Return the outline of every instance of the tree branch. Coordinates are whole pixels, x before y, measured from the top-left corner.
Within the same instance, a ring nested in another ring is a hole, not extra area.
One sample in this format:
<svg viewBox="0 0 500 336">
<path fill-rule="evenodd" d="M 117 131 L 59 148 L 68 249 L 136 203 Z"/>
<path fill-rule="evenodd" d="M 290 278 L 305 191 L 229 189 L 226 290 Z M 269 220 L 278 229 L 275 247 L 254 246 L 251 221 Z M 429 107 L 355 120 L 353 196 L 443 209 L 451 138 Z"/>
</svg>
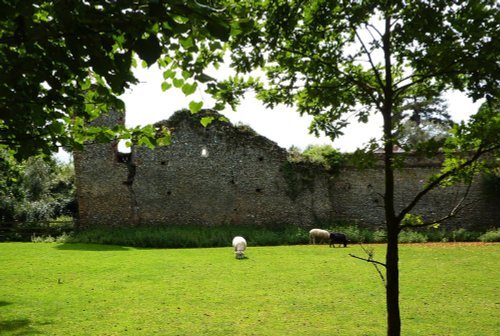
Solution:
<svg viewBox="0 0 500 336">
<path fill-rule="evenodd" d="M 394 83 L 394 87 L 398 87 L 394 90 L 394 97 L 397 97 L 402 94 L 408 89 L 413 86 L 426 80 L 434 77 L 441 76 L 446 74 L 450 74 L 457 73 L 456 71 L 446 69 L 452 69 L 454 65 L 458 63 L 457 61 L 454 62 L 449 64 L 448 66 L 444 67 L 444 70 L 439 72 L 433 73 L 427 75 L 423 75 L 413 74 L 405 77 Z M 407 84 L 400 87 L 396 86 L 408 80 L 413 80 Z M 419 78 L 414 80 L 414 78 Z"/>
<path fill-rule="evenodd" d="M 364 42 L 359 35 L 357 31 L 355 31 L 355 34 L 358 40 L 361 44 L 361 45 L 367 56 L 371 67 L 374 72 L 376 79 L 380 87 L 384 87 L 384 84 L 380 75 L 380 74 L 375 66 L 375 65 L 373 62 L 370 51 L 367 48 Z"/>
<path fill-rule="evenodd" d="M 366 29 L 370 34 L 374 40 L 375 40 L 375 39 L 369 28 L 368 30 L 368 27 L 372 28 L 379 36 L 381 39 L 383 36 L 383 34 L 372 24 L 367 24 L 369 23 L 365 24 L 365 27 Z"/>
<path fill-rule="evenodd" d="M 372 259 L 370 258 L 365 258 L 359 257 L 355 255 L 351 254 L 348 255 L 354 258 L 368 262 L 374 264 L 380 265 L 384 267 L 386 267 L 386 264 L 383 263 Z"/>
<path fill-rule="evenodd" d="M 418 228 L 431 226 L 437 224 L 439 224 L 453 217 L 469 205 L 473 203 L 473 202 L 467 204 L 463 206 L 462 205 L 467 197 L 469 193 L 470 189 L 472 185 L 472 179 L 468 184 L 467 188 L 465 192 L 460 200 L 451 210 L 448 214 L 438 219 L 431 222 L 427 222 L 419 224 L 414 225 L 408 224 L 404 224 L 400 226 L 401 230 L 407 228 Z"/>
<path fill-rule="evenodd" d="M 374 253 L 373 249 L 368 250 L 361 244 L 359 244 L 360 246 L 363 250 L 368 256 L 368 258 L 363 258 L 356 256 L 352 254 L 349 254 L 351 257 L 371 263 L 375 268 L 385 287 L 387 286 L 387 284 L 384 276 L 378 266 L 381 265 L 379 266 L 387 267 L 386 264 L 377 261 L 373 259 Z"/>
<path fill-rule="evenodd" d="M 484 154 L 491 151 L 497 149 L 497 145 L 492 148 L 484 149 L 480 146 L 474 155 L 468 160 L 456 167 L 446 172 L 439 176 L 425 187 L 422 191 L 420 191 L 410 203 L 401 211 L 397 217 L 397 219 L 400 223 L 403 220 L 404 216 L 410 212 L 422 198 L 441 183 L 447 178 L 453 175 L 459 171 L 471 165 L 475 162 Z"/>
<path fill-rule="evenodd" d="M 298 50 L 295 50 L 281 46 L 277 46 L 282 51 L 284 51 L 297 54 L 303 57 L 313 58 L 321 63 L 327 67 L 336 71 L 342 75 L 348 80 L 356 85 L 360 87 L 360 89 L 368 95 L 377 109 L 381 110 L 381 105 L 379 100 L 375 97 L 374 92 L 378 90 L 371 86 L 364 81 L 358 80 L 349 74 L 341 70 L 337 67 L 329 62 L 326 61 L 322 58 L 316 54 L 311 56 L 311 55 L 302 52 Z"/>
</svg>

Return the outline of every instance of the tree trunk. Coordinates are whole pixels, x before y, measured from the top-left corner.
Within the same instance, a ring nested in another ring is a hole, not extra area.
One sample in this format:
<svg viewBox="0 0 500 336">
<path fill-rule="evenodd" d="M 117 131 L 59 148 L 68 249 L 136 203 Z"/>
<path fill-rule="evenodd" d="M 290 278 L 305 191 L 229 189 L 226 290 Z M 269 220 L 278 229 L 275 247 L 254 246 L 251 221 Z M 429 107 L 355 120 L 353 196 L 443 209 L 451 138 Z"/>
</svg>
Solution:
<svg viewBox="0 0 500 336">
<path fill-rule="evenodd" d="M 399 289 L 398 244 L 399 225 L 395 220 L 393 223 L 387 222 L 388 236 L 388 242 L 386 254 L 386 297 L 387 319 L 387 336 L 399 336 L 401 333 L 401 324 L 399 302 Z"/>
<path fill-rule="evenodd" d="M 401 328 L 399 301 L 398 237 L 400 229 L 400 223 L 395 214 L 394 197 L 394 176 L 393 153 L 395 141 L 393 135 L 393 89 L 391 55 L 391 17 L 389 9 L 385 18 L 385 32 L 382 39 L 384 53 L 385 71 L 384 102 L 382 112 L 384 123 L 383 127 L 384 137 L 384 158 L 385 180 L 385 188 L 384 203 L 388 242 L 386 254 L 386 297 L 387 319 L 387 332 L 388 336 L 400 336 Z"/>
<path fill-rule="evenodd" d="M 399 302 L 399 272 L 398 239 L 400 228 L 400 224 L 395 215 L 394 206 L 394 179 L 392 141 L 387 141 L 385 148 L 385 215 L 388 241 L 386 253 L 386 298 L 387 320 L 387 336 L 399 336 L 401 332 L 401 326 Z"/>
</svg>

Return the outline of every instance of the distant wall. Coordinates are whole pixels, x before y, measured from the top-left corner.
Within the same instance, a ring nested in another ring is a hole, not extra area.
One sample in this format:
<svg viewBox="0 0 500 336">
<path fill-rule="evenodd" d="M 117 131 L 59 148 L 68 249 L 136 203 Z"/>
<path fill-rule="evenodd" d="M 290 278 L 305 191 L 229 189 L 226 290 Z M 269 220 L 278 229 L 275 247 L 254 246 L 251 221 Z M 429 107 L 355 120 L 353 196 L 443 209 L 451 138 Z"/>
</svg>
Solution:
<svg viewBox="0 0 500 336">
<path fill-rule="evenodd" d="M 74 154 L 80 221 L 84 225 L 133 225 L 137 224 L 178 225 L 200 224 L 205 225 L 292 225 L 309 227 L 341 220 L 374 227 L 384 225 L 383 198 L 383 167 L 367 169 L 346 168 L 334 176 L 321 167 L 309 164 L 295 164 L 288 162 L 286 151 L 271 141 L 245 128 L 238 128 L 227 122 L 217 121 L 218 115 L 208 110 L 195 116 L 185 112 L 178 112 L 170 119 L 157 124 L 172 129 L 172 145 L 151 150 L 144 147 L 134 147 L 129 155 L 118 153 L 117 144 L 88 144 L 83 151 Z M 452 225 L 476 228 L 483 228 L 498 225 L 500 214 L 497 195 L 487 195 L 479 178 L 470 191 L 467 203 L 473 204 L 453 220 Z M 400 208 L 421 189 L 427 177 L 438 169 L 437 162 L 410 162 L 396 174 L 396 204 Z M 429 218 L 441 217 L 454 206 L 465 189 L 464 185 L 434 192 L 424 199 L 418 209 Z M 102 124 L 123 123 L 123 117 L 116 112 L 96 122 Z M 215 120 L 207 128 L 200 125 L 199 116 L 214 116 Z"/>
<path fill-rule="evenodd" d="M 338 220 L 351 221 L 363 226 L 383 226 L 385 222 L 385 215 L 383 206 L 384 178 L 383 167 L 359 170 L 354 168 L 343 170 L 335 180 L 331 193 L 336 195 L 334 202 L 334 218 Z M 464 207 L 452 218 L 446 222 L 447 227 L 456 228 L 484 229 L 498 226 L 500 222 L 500 194 L 492 194 L 488 189 L 484 177 L 478 176 L 468 192 L 467 196 L 462 203 Z M 436 161 L 427 165 L 407 166 L 395 172 L 395 202 L 396 210 L 401 210 L 423 189 L 428 177 L 440 171 Z M 423 198 L 411 213 L 423 215 L 425 219 L 429 221 L 441 218 L 449 214 L 464 196 L 468 186 L 460 184 L 451 187 L 435 189 Z"/>
</svg>

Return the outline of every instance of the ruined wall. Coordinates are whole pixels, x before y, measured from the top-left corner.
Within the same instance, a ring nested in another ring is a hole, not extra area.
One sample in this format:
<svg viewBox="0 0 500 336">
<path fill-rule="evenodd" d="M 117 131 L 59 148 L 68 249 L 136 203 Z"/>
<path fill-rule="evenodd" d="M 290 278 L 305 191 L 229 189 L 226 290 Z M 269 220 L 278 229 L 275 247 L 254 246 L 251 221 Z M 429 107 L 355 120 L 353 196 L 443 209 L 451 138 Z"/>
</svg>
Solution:
<svg viewBox="0 0 500 336">
<path fill-rule="evenodd" d="M 134 201 L 127 185 L 128 168 L 126 164 L 119 162 L 117 156 L 117 143 L 113 142 L 109 144 L 88 143 L 83 151 L 74 152 L 75 178 L 79 208 L 79 220 L 84 224 L 117 223 L 130 223 L 133 219 L 133 207 Z M 97 125 L 111 127 L 115 125 L 124 123 L 124 116 L 116 112 L 112 112 L 93 123 Z"/>
<path fill-rule="evenodd" d="M 275 143 L 244 128 L 235 127 L 227 122 L 217 121 L 218 115 L 208 110 L 195 116 L 185 112 L 178 112 L 168 120 L 157 124 L 172 129 L 172 142 L 170 146 L 150 150 L 144 147 L 134 147 L 130 155 L 120 155 L 115 144 L 88 144 L 83 152 L 75 153 L 75 165 L 80 215 L 82 225 L 167 224 L 183 225 L 192 224 L 215 225 L 295 225 L 307 227 L 343 220 L 373 227 L 384 226 L 383 193 L 384 174 L 382 166 L 360 170 L 353 167 L 343 169 L 340 174 L 332 175 L 321 167 L 308 164 L 295 164 L 287 161 L 287 152 Z M 485 185 L 480 178 L 472 185 L 466 204 L 472 204 L 452 221 L 452 225 L 473 228 L 488 228 L 498 225 L 500 214 L 498 194 L 488 195 L 484 189 Z M 438 161 L 409 160 L 403 169 L 396 172 L 396 206 L 402 208 L 423 186 L 427 177 L 439 169 Z M 428 220 L 442 217 L 454 207 L 465 190 L 465 185 L 436 191 L 427 196 L 413 213 L 422 212 Z M 121 115 L 113 113 L 96 123 L 111 124 L 124 121 Z M 202 127 L 199 118 L 203 116 L 212 116 L 216 119 L 207 127 Z"/>
<path fill-rule="evenodd" d="M 122 223 L 137 224 L 194 224 L 217 225 L 225 224 L 244 225 L 312 225 L 318 220 L 329 221 L 332 207 L 328 194 L 328 174 L 310 174 L 307 182 L 309 187 L 291 191 L 286 178 L 295 178 L 296 173 L 287 166 L 287 152 L 273 142 L 246 129 L 237 128 L 226 122 L 215 120 L 206 128 L 201 125 L 199 119 L 202 115 L 193 116 L 185 112 L 174 114 L 170 120 L 156 124 L 172 128 L 172 145 L 153 150 L 143 147 L 134 147 L 128 162 L 118 162 L 115 145 L 90 144 L 81 152 L 75 155 L 75 168 L 77 172 L 78 197 L 80 201 L 80 222 L 85 225 L 92 224 L 118 225 Z"/>
<path fill-rule="evenodd" d="M 333 202 L 334 213 L 333 217 L 338 220 L 354 222 L 361 226 L 376 227 L 381 227 L 385 226 L 384 202 L 383 198 L 384 188 L 384 172 L 382 166 L 371 169 L 361 169 L 351 168 L 342 170 L 332 185 L 331 193 L 336 196 Z M 471 186 L 463 203 L 462 210 L 458 211 L 455 216 L 446 222 L 446 228 L 456 228 L 460 227 L 479 230 L 498 226 L 500 222 L 500 194 L 494 195 L 487 191 L 487 182 L 480 175 Z M 395 172 L 395 206 L 397 211 L 402 210 L 424 187 L 429 177 L 439 171 L 438 162 L 434 161 L 423 165 L 407 165 Z M 421 215 L 429 222 L 447 216 L 456 206 L 465 195 L 467 187 L 464 183 L 449 187 L 436 189 L 425 195 L 411 213 Z"/>
</svg>

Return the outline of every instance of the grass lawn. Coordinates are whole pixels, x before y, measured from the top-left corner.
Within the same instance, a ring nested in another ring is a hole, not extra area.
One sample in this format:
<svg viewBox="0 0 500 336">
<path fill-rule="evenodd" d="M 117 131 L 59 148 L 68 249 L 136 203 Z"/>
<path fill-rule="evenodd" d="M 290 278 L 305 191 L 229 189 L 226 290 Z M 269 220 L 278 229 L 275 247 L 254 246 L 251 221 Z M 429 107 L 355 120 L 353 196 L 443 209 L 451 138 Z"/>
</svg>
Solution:
<svg viewBox="0 0 500 336">
<path fill-rule="evenodd" d="M 361 247 L 353 245 L 346 248 L 330 248 L 326 245 L 316 246 L 248 247 L 248 259 L 236 260 L 231 248 L 189 249 L 143 249 L 97 245 L 40 243 L 0 243 L 0 335 L 281 335 L 385 335 L 385 294 L 383 286 L 373 266 L 347 255 L 353 253 L 363 257 Z M 401 245 L 401 306 L 404 335 L 500 335 L 500 244 L 426 244 L 422 245 Z M 373 246 L 379 260 L 384 260 L 385 246 Z"/>
</svg>

